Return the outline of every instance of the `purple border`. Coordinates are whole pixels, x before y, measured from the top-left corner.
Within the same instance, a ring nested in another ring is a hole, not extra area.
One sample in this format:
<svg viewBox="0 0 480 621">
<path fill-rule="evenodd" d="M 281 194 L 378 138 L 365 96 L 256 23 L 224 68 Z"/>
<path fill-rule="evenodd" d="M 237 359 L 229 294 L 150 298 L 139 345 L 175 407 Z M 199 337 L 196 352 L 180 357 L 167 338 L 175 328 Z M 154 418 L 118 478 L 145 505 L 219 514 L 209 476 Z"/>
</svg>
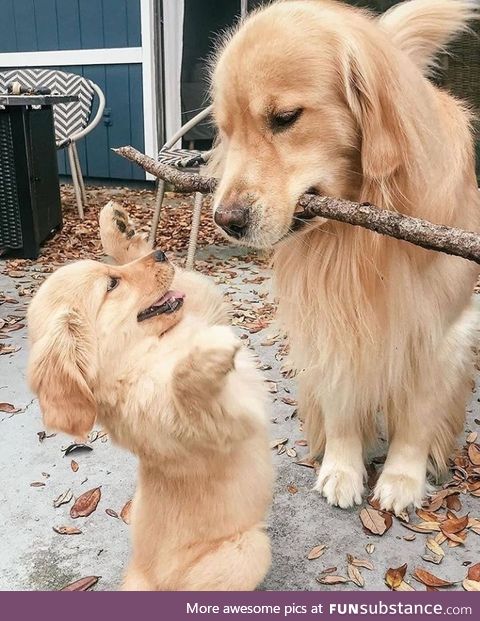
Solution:
<svg viewBox="0 0 480 621">
<path fill-rule="evenodd" d="M 261 621 L 285 620 L 290 621 L 328 619 L 332 620 L 362 618 L 369 619 L 412 619 L 416 620 L 431 619 L 440 615 L 450 619 L 480 619 L 480 596 L 470 592 L 421 592 L 413 593 L 316 591 L 312 592 L 196 593 L 115 593 L 97 592 L 91 595 L 82 595 L 24 592 L 5 592 L 0 595 L 1 617 L 9 621 L 29 619 L 55 621 L 93 621 L 99 619 L 119 621 L 141 621 L 145 620 L 160 621 L 210 621 L 221 620 L 244 621 L 248 620 Z M 197 601 L 199 605 L 217 605 L 222 612 L 222 606 L 253 606 L 264 605 L 279 606 L 280 612 L 276 614 L 241 614 L 187 613 L 187 603 L 193 606 Z M 285 615 L 285 606 L 305 606 L 308 613 L 295 612 Z M 408 611 L 407 606 L 424 606 L 424 614 L 418 611 Z M 378 606 L 383 603 L 383 613 L 375 614 L 372 606 Z M 311 606 L 322 606 L 321 612 L 311 613 Z M 388 605 L 397 607 L 393 612 L 387 609 Z M 359 608 L 348 611 L 348 605 Z"/>
</svg>

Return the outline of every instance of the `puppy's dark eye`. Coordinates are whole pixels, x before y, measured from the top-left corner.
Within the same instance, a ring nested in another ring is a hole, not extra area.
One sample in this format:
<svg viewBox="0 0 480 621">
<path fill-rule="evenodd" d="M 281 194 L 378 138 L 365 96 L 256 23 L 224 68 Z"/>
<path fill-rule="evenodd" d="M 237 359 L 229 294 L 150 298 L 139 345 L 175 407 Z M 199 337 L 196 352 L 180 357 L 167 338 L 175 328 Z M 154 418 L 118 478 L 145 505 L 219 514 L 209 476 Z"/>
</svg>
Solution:
<svg viewBox="0 0 480 621">
<path fill-rule="evenodd" d="M 293 110 L 276 113 L 271 116 L 269 120 L 270 129 L 275 133 L 283 131 L 291 127 L 300 117 L 303 111 L 301 107 Z"/>
<path fill-rule="evenodd" d="M 119 279 L 118 278 L 110 277 L 109 280 L 107 288 L 108 293 L 117 287 L 119 283 Z"/>
</svg>

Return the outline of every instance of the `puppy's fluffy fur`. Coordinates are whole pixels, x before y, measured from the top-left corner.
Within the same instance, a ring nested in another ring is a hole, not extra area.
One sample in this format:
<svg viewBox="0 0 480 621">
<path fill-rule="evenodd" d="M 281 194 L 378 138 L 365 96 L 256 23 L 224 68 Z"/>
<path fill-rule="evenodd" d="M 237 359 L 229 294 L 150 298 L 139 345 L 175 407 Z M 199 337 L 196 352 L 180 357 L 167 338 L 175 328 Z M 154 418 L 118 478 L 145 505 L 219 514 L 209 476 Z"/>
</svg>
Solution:
<svg viewBox="0 0 480 621">
<path fill-rule="evenodd" d="M 124 583 L 124 590 L 253 590 L 265 575 L 270 563 L 270 545 L 262 524 L 270 501 L 272 472 L 266 436 L 262 380 L 249 356 L 227 325 L 224 303 L 214 287 L 204 277 L 176 270 L 167 262 L 158 262 L 140 237 L 133 234 L 126 215 L 112 203 L 102 211 L 101 224 L 104 247 L 120 263 L 130 259 L 130 263 L 112 266 L 85 260 L 58 269 L 40 288 L 29 309 L 28 318 L 31 343 L 29 378 L 32 389 L 38 394 L 46 426 L 82 437 L 90 431 L 96 418 L 116 442 L 135 453 L 139 459 L 139 474 L 132 515 L 133 555 Z M 184 308 L 139 322 L 136 315 L 172 288 L 186 292 Z"/>
<path fill-rule="evenodd" d="M 219 130 L 219 145 L 215 159 L 221 178 L 214 209 L 247 211 L 241 242 L 263 248 L 275 247 L 274 274 L 279 302 L 279 317 L 286 327 L 295 362 L 300 372 L 300 412 L 305 421 L 312 453 L 325 452 L 316 487 L 333 504 L 347 507 L 360 502 L 363 490 L 365 449 L 375 436 L 375 417 L 380 411 L 385 417 L 390 443 L 387 461 L 374 491 L 382 507 L 399 512 L 411 504 L 419 505 L 425 492 L 427 466 L 437 473 L 444 471 L 457 434 L 462 429 L 478 320 L 471 299 L 479 268 L 473 263 L 432 252 L 346 224 L 320 220 L 290 235 L 297 198 L 311 188 L 322 194 L 369 202 L 384 208 L 473 231 L 480 231 L 480 198 L 475 177 L 470 116 L 466 106 L 425 78 L 438 52 L 475 17 L 479 2 L 471 0 L 413 0 L 395 7 L 382 17 L 330 0 L 286 0 L 254 13 L 224 43 L 213 68 L 212 87 L 214 113 Z"/>
</svg>

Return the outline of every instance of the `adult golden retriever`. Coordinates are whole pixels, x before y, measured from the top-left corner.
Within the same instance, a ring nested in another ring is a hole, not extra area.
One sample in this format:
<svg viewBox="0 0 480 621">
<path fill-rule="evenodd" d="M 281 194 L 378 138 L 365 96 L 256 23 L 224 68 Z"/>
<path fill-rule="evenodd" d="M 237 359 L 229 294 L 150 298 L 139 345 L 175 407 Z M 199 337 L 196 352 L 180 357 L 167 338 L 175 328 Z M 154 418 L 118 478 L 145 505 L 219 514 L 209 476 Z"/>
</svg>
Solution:
<svg viewBox="0 0 480 621">
<path fill-rule="evenodd" d="M 176 270 L 161 251 L 151 252 L 142 238 L 135 234 L 123 210 L 110 202 L 100 215 L 104 248 L 121 264 L 109 265 L 93 261 L 80 261 L 60 268 L 43 283 L 29 307 L 28 318 L 31 347 L 28 372 L 31 388 L 38 394 L 46 426 L 78 436 L 88 434 L 97 418 L 117 443 L 135 453 L 139 459 L 139 474 L 132 515 L 133 556 L 122 587 L 126 590 L 252 590 L 262 580 L 270 565 L 270 545 L 262 523 L 270 503 L 272 470 L 265 427 L 264 388 L 259 372 L 227 323 L 222 297 L 205 277 Z"/>
<path fill-rule="evenodd" d="M 213 113 L 219 130 L 218 166 L 221 179 L 214 206 L 215 220 L 232 240 L 261 248 L 274 248 L 274 279 L 279 300 L 279 318 L 286 327 L 294 360 L 300 372 L 300 412 L 305 421 L 311 453 L 325 452 L 316 487 L 331 503 L 345 508 L 361 501 L 365 473 L 364 452 L 375 435 L 377 412 L 384 415 L 390 443 L 387 460 L 374 492 L 382 507 L 399 513 L 410 504 L 419 505 L 426 490 L 426 471 L 443 472 L 464 418 L 477 324 L 471 298 L 478 271 L 476 264 L 425 250 L 342 223 L 322 221 L 298 228 L 294 210 L 298 196 L 307 191 L 373 203 L 378 206 L 452 226 L 478 231 L 480 226 L 480 198 L 475 177 L 470 115 L 465 106 L 426 78 L 436 54 L 476 16 L 477 2 L 466 0 L 414 0 L 398 5 L 381 17 L 331 0 L 286 0 L 254 13 L 222 44 L 212 72 Z"/>
</svg>

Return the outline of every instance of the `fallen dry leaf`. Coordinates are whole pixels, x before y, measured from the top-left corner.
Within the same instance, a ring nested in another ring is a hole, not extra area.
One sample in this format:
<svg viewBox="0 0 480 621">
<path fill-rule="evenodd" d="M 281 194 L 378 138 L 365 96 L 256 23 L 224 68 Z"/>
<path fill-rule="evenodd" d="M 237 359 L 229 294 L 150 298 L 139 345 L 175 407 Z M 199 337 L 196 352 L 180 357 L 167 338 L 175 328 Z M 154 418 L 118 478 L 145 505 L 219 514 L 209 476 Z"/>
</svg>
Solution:
<svg viewBox="0 0 480 621">
<path fill-rule="evenodd" d="M 364 527 L 373 534 L 381 536 L 389 529 L 392 523 L 391 516 L 383 513 L 372 507 L 367 506 L 360 511 L 360 519 Z M 389 516 L 390 520 L 388 520 Z"/>
<path fill-rule="evenodd" d="M 100 577 L 98 576 L 87 576 L 89 577 L 82 578 L 60 589 L 62 591 L 86 591 L 95 585 L 98 581 Z"/>
<path fill-rule="evenodd" d="M 348 564 L 347 570 L 348 576 L 352 582 L 361 588 L 365 587 L 365 581 L 358 568 L 352 564 Z"/>
<path fill-rule="evenodd" d="M 373 570 L 374 568 L 373 563 L 368 559 L 359 559 L 349 554 L 347 556 L 347 563 L 357 567 L 361 567 L 369 570 Z"/>
<path fill-rule="evenodd" d="M 397 568 L 389 568 L 386 573 L 384 579 L 386 584 L 390 589 L 395 590 L 400 586 L 403 581 L 407 568 L 407 563 Z"/>
<path fill-rule="evenodd" d="M 462 583 L 464 590 L 469 591 L 480 591 L 480 581 L 476 581 L 469 579 L 464 579 Z"/>
<path fill-rule="evenodd" d="M 128 525 L 130 524 L 130 519 L 132 500 L 128 500 L 122 509 L 120 515 L 120 517 L 123 521 L 125 523 Z"/>
<path fill-rule="evenodd" d="M 415 590 L 411 585 L 404 581 L 403 580 L 397 588 L 395 588 L 395 591 L 400 592 L 406 592 L 415 591 Z"/>
<path fill-rule="evenodd" d="M 45 485 L 45 483 L 44 482 L 36 481 L 29 484 L 31 485 L 29 486 L 34 487 L 44 487 Z"/>
<path fill-rule="evenodd" d="M 82 534 L 81 530 L 75 527 L 71 526 L 56 526 L 52 529 L 57 533 L 63 535 L 75 535 Z"/>
<path fill-rule="evenodd" d="M 468 570 L 467 577 L 469 580 L 478 581 L 476 582 L 480 581 L 480 563 L 473 564 L 475 565 L 470 566 Z"/>
<path fill-rule="evenodd" d="M 270 448 L 273 449 L 277 448 L 287 443 L 288 442 L 288 438 L 281 438 L 273 440 L 270 444 Z"/>
<path fill-rule="evenodd" d="M 16 413 L 20 412 L 21 408 L 17 408 L 12 404 L 4 402 L 0 403 L 0 412 L 11 413 Z"/>
<path fill-rule="evenodd" d="M 80 451 L 92 451 L 93 447 L 83 443 L 73 443 L 67 447 L 64 452 L 65 456 L 73 452 Z"/>
<path fill-rule="evenodd" d="M 313 547 L 308 554 L 307 557 L 308 560 L 314 560 L 319 558 L 325 552 L 326 546 L 327 545 L 324 544 Z"/>
<path fill-rule="evenodd" d="M 474 431 L 476 432 L 471 432 L 467 435 L 466 440 L 467 443 L 472 443 L 476 442 L 478 436 L 478 432 Z"/>
<path fill-rule="evenodd" d="M 107 508 L 105 511 L 109 516 L 115 518 L 119 518 L 119 516 L 116 511 L 112 510 L 114 509 Z"/>
<path fill-rule="evenodd" d="M 445 555 L 444 551 L 438 543 L 432 538 L 428 538 L 426 542 L 426 547 L 432 552 L 437 555 L 442 557 Z"/>
<path fill-rule="evenodd" d="M 447 587 L 452 586 L 453 583 L 445 580 L 436 576 L 425 570 L 423 568 L 417 567 L 412 574 L 415 579 L 428 587 L 439 588 Z"/>
<path fill-rule="evenodd" d="M 334 585 L 348 582 L 348 579 L 342 576 L 334 575 L 323 575 L 325 576 L 320 576 L 315 579 L 321 584 L 330 585 Z"/>
<path fill-rule="evenodd" d="M 375 549 L 375 545 L 372 543 L 370 543 L 365 546 L 365 549 L 368 554 L 373 554 L 373 553 Z"/>
<path fill-rule="evenodd" d="M 480 466 L 480 447 L 476 444 L 473 443 L 469 445 L 468 450 L 468 457 L 472 463 L 476 466 Z"/>
<path fill-rule="evenodd" d="M 86 517 L 95 511 L 101 497 L 101 490 L 99 486 L 86 492 L 77 498 L 70 510 L 70 516 L 74 519 L 81 517 Z"/>
<path fill-rule="evenodd" d="M 72 499 L 73 498 L 73 494 L 71 489 L 68 489 L 57 497 L 53 502 L 53 507 L 57 508 L 64 504 L 68 504 Z"/>
<path fill-rule="evenodd" d="M 462 531 L 467 527 L 469 520 L 468 513 L 464 517 L 452 517 L 440 523 L 440 529 L 443 534 L 447 537 L 452 534 L 456 534 Z"/>
<path fill-rule="evenodd" d="M 71 460 L 71 468 L 73 472 L 77 472 L 79 468 L 79 467 L 78 463 L 74 460 Z"/>
<path fill-rule="evenodd" d="M 291 494 L 293 495 L 297 493 L 298 491 L 297 485 L 291 484 L 287 486 L 287 491 Z"/>
</svg>

